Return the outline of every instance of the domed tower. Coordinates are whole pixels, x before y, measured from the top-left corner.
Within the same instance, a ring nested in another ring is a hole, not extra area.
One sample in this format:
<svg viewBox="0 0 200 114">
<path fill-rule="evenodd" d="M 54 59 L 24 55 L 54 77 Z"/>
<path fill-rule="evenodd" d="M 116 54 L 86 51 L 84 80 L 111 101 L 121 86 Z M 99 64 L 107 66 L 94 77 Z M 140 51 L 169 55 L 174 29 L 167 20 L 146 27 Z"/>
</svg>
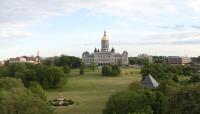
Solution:
<svg viewBox="0 0 200 114">
<path fill-rule="evenodd" d="M 104 52 L 109 51 L 109 41 L 108 37 L 106 33 L 106 31 L 104 31 L 104 35 L 101 41 L 101 51 Z"/>
</svg>

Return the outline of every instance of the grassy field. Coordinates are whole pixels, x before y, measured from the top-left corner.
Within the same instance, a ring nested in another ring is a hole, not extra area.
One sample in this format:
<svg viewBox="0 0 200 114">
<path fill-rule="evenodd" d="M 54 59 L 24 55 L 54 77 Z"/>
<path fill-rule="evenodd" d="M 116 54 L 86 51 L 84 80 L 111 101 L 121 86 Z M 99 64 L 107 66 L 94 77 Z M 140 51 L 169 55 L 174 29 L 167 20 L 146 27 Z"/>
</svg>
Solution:
<svg viewBox="0 0 200 114">
<path fill-rule="evenodd" d="M 101 114 L 102 110 L 105 106 L 105 104 L 107 101 L 110 95 L 116 92 L 120 91 L 127 90 L 130 83 L 134 81 L 138 81 L 142 78 L 141 77 L 139 73 L 140 71 L 139 69 L 129 68 L 123 68 L 122 71 L 121 76 L 117 77 L 105 77 L 101 76 L 101 74 L 100 70 L 92 71 L 88 70 L 84 73 L 86 74 L 82 76 L 79 75 L 79 70 L 72 70 L 70 77 L 68 80 L 68 82 L 65 87 L 59 89 L 53 90 L 48 90 L 48 98 L 51 99 L 59 97 L 61 94 L 64 98 L 68 99 L 71 99 L 76 102 L 73 106 L 56 108 L 55 111 L 59 114 Z M 127 72 L 129 74 L 124 74 Z"/>
</svg>

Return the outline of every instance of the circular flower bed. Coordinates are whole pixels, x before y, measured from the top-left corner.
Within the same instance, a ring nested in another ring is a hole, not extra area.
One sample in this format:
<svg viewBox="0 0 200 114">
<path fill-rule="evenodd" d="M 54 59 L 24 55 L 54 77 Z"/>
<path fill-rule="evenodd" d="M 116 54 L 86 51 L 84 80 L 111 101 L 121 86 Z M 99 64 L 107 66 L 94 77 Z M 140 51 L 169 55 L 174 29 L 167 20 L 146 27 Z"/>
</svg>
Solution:
<svg viewBox="0 0 200 114">
<path fill-rule="evenodd" d="M 52 101 L 48 101 L 54 106 L 56 107 L 63 106 L 67 106 L 75 104 L 73 103 L 75 102 L 70 99 L 56 98 L 58 99 L 53 99 Z"/>
</svg>

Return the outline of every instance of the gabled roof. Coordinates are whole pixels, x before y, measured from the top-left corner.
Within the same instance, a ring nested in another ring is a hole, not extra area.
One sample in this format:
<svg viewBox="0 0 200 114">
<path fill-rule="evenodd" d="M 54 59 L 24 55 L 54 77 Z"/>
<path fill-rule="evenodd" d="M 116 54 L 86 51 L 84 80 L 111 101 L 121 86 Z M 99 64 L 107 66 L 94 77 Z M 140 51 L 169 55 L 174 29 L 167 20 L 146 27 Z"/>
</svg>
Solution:
<svg viewBox="0 0 200 114">
<path fill-rule="evenodd" d="M 159 83 L 149 74 L 148 76 L 145 76 L 144 80 L 142 82 L 143 86 L 149 88 L 154 88 L 158 87 Z"/>
</svg>

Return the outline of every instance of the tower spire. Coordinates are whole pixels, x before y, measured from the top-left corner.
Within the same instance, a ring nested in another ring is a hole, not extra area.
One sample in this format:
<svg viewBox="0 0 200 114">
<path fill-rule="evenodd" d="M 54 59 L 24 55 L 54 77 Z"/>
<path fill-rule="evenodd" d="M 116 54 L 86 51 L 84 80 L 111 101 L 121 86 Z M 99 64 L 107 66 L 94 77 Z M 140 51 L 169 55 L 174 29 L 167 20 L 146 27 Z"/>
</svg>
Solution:
<svg viewBox="0 0 200 114">
<path fill-rule="evenodd" d="M 104 36 L 106 36 L 106 30 L 104 30 Z"/>
<path fill-rule="evenodd" d="M 104 30 L 104 35 L 101 41 L 101 51 L 104 52 L 109 51 L 109 41 L 108 37 L 106 33 L 106 30 Z"/>
</svg>

